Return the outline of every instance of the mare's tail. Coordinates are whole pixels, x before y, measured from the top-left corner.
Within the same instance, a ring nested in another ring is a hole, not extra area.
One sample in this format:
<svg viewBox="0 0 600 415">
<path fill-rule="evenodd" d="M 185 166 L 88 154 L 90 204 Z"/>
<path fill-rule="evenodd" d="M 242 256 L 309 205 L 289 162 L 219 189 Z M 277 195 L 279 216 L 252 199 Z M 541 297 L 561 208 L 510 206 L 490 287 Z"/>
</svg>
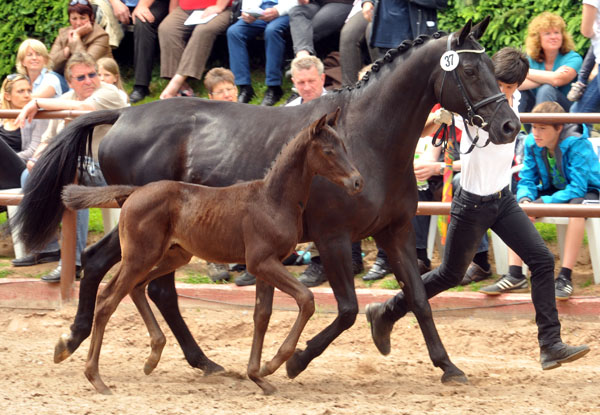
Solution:
<svg viewBox="0 0 600 415">
<path fill-rule="evenodd" d="M 20 228 L 20 238 L 29 252 L 43 248 L 55 235 L 62 217 L 64 207 L 61 201 L 61 195 L 62 187 L 73 182 L 75 178 L 78 164 L 82 166 L 84 157 L 91 147 L 93 128 L 98 125 L 107 124 L 114 124 L 122 113 L 123 109 L 97 111 L 78 117 L 53 138 L 33 169 L 23 190 L 25 195 L 19 206 L 18 212 L 11 220 L 11 224 Z"/>
<path fill-rule="evenodd" d="M 85 209 L 91 207 L 109 203 L 115 200 L 121 206 L 127 198 L 139 187 L 135 186 L 119 185 L 115 185 L 104 187 L 89 187 L 78 185 L 69 185 L 63 188 L 62 199 L 65 206 L 73 210 Z"/>
</svg>

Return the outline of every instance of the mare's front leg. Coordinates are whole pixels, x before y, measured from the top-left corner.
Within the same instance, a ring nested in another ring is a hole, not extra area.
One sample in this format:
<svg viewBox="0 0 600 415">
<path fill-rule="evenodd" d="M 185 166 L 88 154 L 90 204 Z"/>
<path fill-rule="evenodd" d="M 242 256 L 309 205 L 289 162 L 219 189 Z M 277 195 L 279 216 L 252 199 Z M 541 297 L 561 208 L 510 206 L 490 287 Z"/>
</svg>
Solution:
<svg viewBox="0 0 600 415">
<path fill-rule="evenodd" d="M 298 349 L 291 358 L 286 361 L 287 377 L 294 378 L 304 370 L 313 359 L 322 354 L 329 344 L 343 332 L 351 327 L 355 323 L 358 312 L 358 303 L 355 290 L 352 270 L 351 247 L 351 239 L 346 235 L 324 241 L 315 241 L 328 279 L 338 304 L 338 315 L 332 323 L 308 342 L 305 351 Z"/>
<path fill-rule="evenodd" d="M 268 327 L 272 311 L 274 288 L 269 284 L 258 278 L 256 282 L 256 291 L 254 315 L 253 314 L 254 324 L 254 328 L 253 339 L 247 371 L 248 377 L 260 387 L 266 395 L 270 395 L 276 391 L 276 388 L 267 381 L 263 379 L 260 373 L 260 364 L 265 334 Z"/>
<path fill-rule="evenodd" d="M 439 367 L 443 370 L 442 383 L 450 382 L 467 383 L 467 379 L 464 373 L 451 362 L 440 338 L 433 319 L 432 312 L 418 267 L 415 244 L 415 233 L 411 222 L 407 221 L 402 225 L 390 225 L 375 236 L 377 243 L 386 253 L 391 267 L 398 281 L 402 283 L 408 307 L 415 315 L 425 339 L 429 354 L 434 366 Z"/>
<path fill-rule="evenodd" d="M 81 281 L 80 286 L 78 306 L 74 322 L 71 326 L 69 335 L 63 334 L 56 344 L 54 352 L 54 363 L 60 363 L 71 355 L 90 334 L 92 327 L 97 294 L 99 286 L 104 276 L 114 264 L 121 260 L 121 252 L 117 227 L 96 243 L 85 250 L 82 255 L 83 273 L 84 277 Z"/>
</svg>

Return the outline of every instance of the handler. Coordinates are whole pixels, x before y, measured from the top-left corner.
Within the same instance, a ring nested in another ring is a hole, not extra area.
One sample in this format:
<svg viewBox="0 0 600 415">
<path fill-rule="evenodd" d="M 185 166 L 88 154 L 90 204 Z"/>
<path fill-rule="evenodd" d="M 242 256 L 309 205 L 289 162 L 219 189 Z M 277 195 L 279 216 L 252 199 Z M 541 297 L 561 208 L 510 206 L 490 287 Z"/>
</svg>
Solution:
<svg viewBox="0 0 600 415">
<path fill-rule="evenodd" d="M 560 327 L 554 294 L 554 258 L 534 226 L 509 190 L 511 162 L 513 158 L 515 143 L 497 145 L 490 142 L 487 146 L 476 145 L 470 153 L 464 154 L 472 144 L 465 133 L 461 142 L 462 163 L 461 186 L 454 197 L 451 207 L 451 221 L 448 229 L 447 242 L 441 266 L 422 276 L 428 299 L 449 288 L 459 285 L 484 233 L 490 228 L 500 236 L 504 242 L 520 256 L 531 269 L 532 299 L 536 313 L 536 323 L 538 327 L 538 341 L 541 349 L 540 358 L 543 370 L 554 369 L 564 363 L 578 359 L 590 351 L 588 346 L 569 346 L 561 341 Z M 387 355 L 390 351 L 390 336 L 394 323 L 410 311 L 403 292 L 401 291 L 385 303 L 374 303 L 367 306 L 366 313 L 374 343 L 382 354 Z M 514 111 L 518 112 L 520 94 L 517 88 L 526 78 L 529 66 L 526 57 L 520 52 L 511 48 L 503 48 L 492 57 L 499 86 Z M 476 129 L 464 123 L 474 137 L 479 134 L 479 143 L 487 143 L 488 135 L 485 131 Z"/>
</svg>

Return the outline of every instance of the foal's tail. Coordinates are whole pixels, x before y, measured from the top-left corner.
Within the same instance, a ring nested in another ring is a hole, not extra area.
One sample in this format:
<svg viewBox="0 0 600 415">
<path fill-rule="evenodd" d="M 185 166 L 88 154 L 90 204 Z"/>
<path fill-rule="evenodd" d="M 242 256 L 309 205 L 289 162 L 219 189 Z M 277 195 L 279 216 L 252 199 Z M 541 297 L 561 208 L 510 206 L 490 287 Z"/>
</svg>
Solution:
<svg viewBox="0 0 600 415">
<path fill-rule="evenodd" d="M 115 124 L 124 109 L 97 111 L 78 117 L 54 137 L 32 170 L 24 189 L 24 196 L 19 206 L 18 212 L 11 220 L 11 225 L 20 227 L 20 238 L 28 251 L 42 249 L 45 245 L 55 234 L 62 217 L 64 207 L 61 201 L 61 187 L 74 182 L 78 166 L 83 169 L 84 155 L 91 153 L 92 132 L 95 126 L 105 124 Z"/>
<path fill-rule="evenodd" d="M 119 185 L 115 185 L 104 187 L 89 187 L 78 185 L 69 185 L 63 188 L 62 199 L 65 206 L 73 210 L 85 209 L 95 206 L 106 204 L 116 200 L 119 205 L 122 205 L 127 198 L 139 187 L 135 186 Z"/>
</svg>

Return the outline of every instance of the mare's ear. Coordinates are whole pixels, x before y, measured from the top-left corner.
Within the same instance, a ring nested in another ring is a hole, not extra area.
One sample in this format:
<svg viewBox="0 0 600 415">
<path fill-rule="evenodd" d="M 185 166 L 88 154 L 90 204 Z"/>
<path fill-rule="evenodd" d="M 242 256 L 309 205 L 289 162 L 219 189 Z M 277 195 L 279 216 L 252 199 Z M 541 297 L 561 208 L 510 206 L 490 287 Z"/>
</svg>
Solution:
<svg viewBox="0 0 600 415">
<path fill-rule="evenodd" d="M 328 114 L 327 118 L 327 122 L 329 126 L 334 127 L 337 125 L 337 120 L 338 122 L 341 110 L 341 109 L 339 106 L 334 113 L 332 113 Z"/>
<path fill-rule="evenodd" d="M 483 35 L 491 19 L 491 15 L 488 15 L 484 20 L 472 27 L 472 32 L 475 38 L 475 39 L 479 40 Z"/>
<path fill-rule="evenodd" d="M 458 38 L 458 42 L 457 45 L 459 46 L 463 44 L 469 34 L 470 34 L 472 26 L 472 21 L 470 18 L 469 20 L 463 28 L 460 33 Z"/>
<path fill-rule="evenodd" d="M 312 123 L 310 128 L 310 132 L 313 137 L 319 134 L 325 124 L 327 120 L 327 114 L 325 114 L 318 120 Z"/>
</svg>

